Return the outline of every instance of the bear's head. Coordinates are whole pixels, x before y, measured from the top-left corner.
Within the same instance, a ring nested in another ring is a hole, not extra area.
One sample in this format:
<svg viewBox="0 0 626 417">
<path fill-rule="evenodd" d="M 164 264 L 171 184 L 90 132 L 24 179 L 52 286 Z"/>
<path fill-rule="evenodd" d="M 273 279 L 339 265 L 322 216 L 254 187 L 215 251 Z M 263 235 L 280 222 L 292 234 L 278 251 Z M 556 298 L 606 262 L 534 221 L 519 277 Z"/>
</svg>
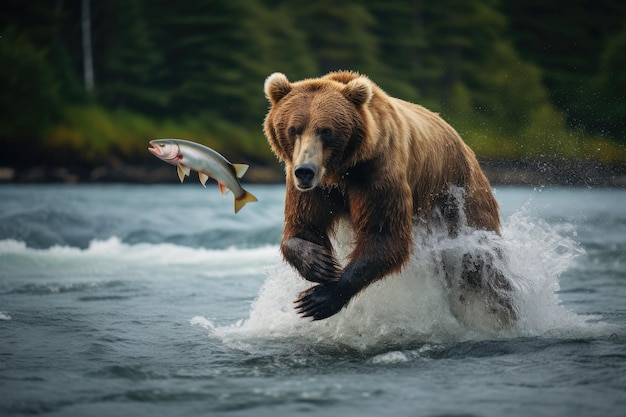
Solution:
<svg viewBox="0 0 626 417">
<path fill-rule="evenodd" d="M 323 77 L 291 83 L 283 73 L 274 73 L 265 80 L 264 91 L 270 105 L 264 124 L 264 132 L 274 153 L 286 166 L 286 175 L 291 176 L 296 188 L 302 191 L 310 190 L 319 185 L 335 182 L 339 176 L 362 158 L 371 123 L 367 120 L 371 117 L 367 107 L 374 94 L 374 84 L 366 77 L 353 72 L 336 72 Z"/>
</svg>

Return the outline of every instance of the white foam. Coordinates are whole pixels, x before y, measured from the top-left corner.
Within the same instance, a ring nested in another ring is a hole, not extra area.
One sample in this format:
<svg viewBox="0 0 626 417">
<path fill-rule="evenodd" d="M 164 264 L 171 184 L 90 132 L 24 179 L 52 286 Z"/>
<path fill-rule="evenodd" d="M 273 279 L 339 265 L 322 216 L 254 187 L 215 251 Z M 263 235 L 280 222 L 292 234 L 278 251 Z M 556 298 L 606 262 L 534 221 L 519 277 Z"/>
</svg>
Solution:
<svg viewBox="0 0 626 417">
<path fill-rule="evenodd" d="M 544 223 L 527 218 L 522 210 L 512 215 L 504 224 L 502 236 L 480 231 L 469 232 L 453 239 L 441 234 L 415 233 L 415 247 L 410 261 L 399 274 L 395 274 L 371 285 L 338 314 L 322 321 L 312 321 L 300 318 L 295 312 L 293 303 L 299 293 L 311 285 L 303 279 L 289 266 L 279 263 L 270 270 L 267 278 L 251 308 L 249 317 L 232 325 L 220 326 L 211 325 L 211 334 L 230 346 L 245 349 L 257 340 L 297 340 L 302 342 L 363 350 L 385 346 L 395 346 L 544 335 L 560 337 L 588 335 L 601 330 L 602 324 L 589 322 L 598 318 L 577 315 L 567 310 L 558 299 L 559 277 L 583 251 L 576 242 L 561 236 L 555 229 Z M 519 318 L 510 326 L 503 326 L 494 318 L 484 300 L 476 299 L 461 306 L 455 305 L 461 290 L 443 270 L 444 258 L 469 252 L 482 253 L 495 248 L 499 255 L 493 260 L 509 279 L 515 291 L 512 302 Z M 339 232 L 340 256 L 344 256 L 351 237 L 343 232 Z M 401 355 L 379 357 L 377 361 L 402 361 Z"/>
<path fill-rule="evenodd" d="M 190 324 L 193 325 L 202 327 L 207 330 L 211 330 L 211 331 L 215 330 L 215 327 L 211 321 L 205 318 L 200 316 L 196 316 L 190 320 Z"/>
<path fill-rule="evenodd" d="M 375 356 L 370 359 L 370 362 L 374 364 L 380 364 L 384 365 L 400 363 L 408 362 L 410 359 L 406 352 L 398 351 L 391 351 L 386 353 L 380 354 Z"/>
<path fill-rule="evenodd" d="M 160 244 L 141 243 L 135 244 L 125 244 L 117 236 L 104 240 L 93 240 L 86 249 L 67 246 L 56 246 L 46 249 L 36 249 L 28 247 L 24 243 L 13 240 L 0 240 L 0 258 L 6 273 L 13 277 L 51 274 L 53 277 L 61 273 L 65 275 L 79 274 L 96 275 L 100 274 L 115 275 L 126 273 L 131 269 L 134 273 L 154 275 L 155 270 L 166 268 L 170 271 L 185 271 L 212 277 L 221 277 L 237 275 L 256 274 L 270 263 L 276 262 L 279 255 L 277 246 L 266 246 L 248 249 L 237 248 L 233 247 L 221 250 L 195 248 L 166 243 Z"/>
</svg>

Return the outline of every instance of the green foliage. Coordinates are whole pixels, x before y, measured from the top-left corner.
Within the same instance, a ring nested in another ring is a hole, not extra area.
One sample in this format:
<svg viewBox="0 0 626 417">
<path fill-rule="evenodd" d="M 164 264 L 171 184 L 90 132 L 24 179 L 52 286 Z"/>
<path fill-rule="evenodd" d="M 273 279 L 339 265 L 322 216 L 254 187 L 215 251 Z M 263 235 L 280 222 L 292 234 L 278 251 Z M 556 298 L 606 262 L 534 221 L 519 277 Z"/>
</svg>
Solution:
<svg viewBox="0 0 626 417">
<path fill-rule="evenodd" d="M 122 111 L 112 112 L 96 106 L 71 106 L 66 108 L 61 122 L 47 134 L 44 141 L 46 153 L 53 159 L 63 163 L 71 163 L 78 160 L 88 163 L 101 162 L 110 156 L 129 155 L 144 134 L 154 129 L 153 124 L 141 117 L 134 117 Z"/>
<path fill-rule="evenodd" d="M 618 142 L 626 145 L 626 108 L 623 103 L 624 87 L 624 67 L 617 62 L 625 56 L 626 48 L 623 38 L 626 15 L 626 2 L 606 0 L 580 0 L 567 5 L 557 2 L 546 2 L 542 0 L 508 0 L 503 2 L 503 8 L 510 20 L 511 36 L 520 55 L 541 68 L 543 83 L 547 89 L 551 104 L 564 114 L 569 127 L 591 134 L 598 134 L 609 137 Z"/>
<path fill-rule="evenodd" d="M 0 141 L 7 143 L 10 147 L 2 152 L 6 155 L 10 155 L 17 163 L 20 156 L 14 152 L 9 152 L 15 149 L 21 144 L 29 145 L 37 142 L 44 130 L 58 119 L 61 100 L 59 89 L 59 85 L 47 64 L 47 51 L 36 48 L 25 36 L 12 27 L 7 27 L 0 34 L 0 68 Z"/>
<path fill-rule="evenodd" d="M 370 32 L 375 20 L 366 7 L 359 2 L 338 2 L 331 0 L 319 0 L 312 2 L 284 2 L 289 8 L 289 15 L 298 25 L 305 35 L 309 50 L 313 53 L 318 64 L 319 72 L 324 73 L 344 69 L 351 69 L 367 73 L 376 73 L 379 66 L 377 44 L 377 38 Z"/>
<path fill-rule="evenodd" d="M 197 115 L 209 111 L 217 117 L 257 127 L 264 111 L 264 100 L 261 86 L 270 66 L 266 60 L 270 57 L 269 50 L 274 48 L 276 43 L 272 38 L 258 35 L 264 29 L 259 25 L 271 25 L 271 20 L 262 6 L 255 2 L 202 0 L 190 2 L 163 2 L 154 7 L 153 25 L 157 44 L 161 45 L 167 67 L 164 84 L 172 96 L 167 108 L 168 114 L 181 115 Z M 289 33 L 289 26 L 280 28 Z"/>
<path fill-rule="evenodd" d="M 260 132 L 255 136 L 247 130 L 228 123 L 209 126 L 205 120 L 214 119 L 198 117 L 177 120 L 171 119 L 156 120 L 127 110 L 108 110 L 99 106 L 90 105 L 86 106 L 71 106 L 66 108 L 61 122 L 44 135 L 45 151 L 53 159 L 65 163 L 80 161 L 91 163 L 101 163 L 113 156 L 135 160 L 145 160 L 151 158 L 146 150 L 149 140 L 159 138 L 178 138 L 191 140 L 202 143 L 233 158 L 244 158 L 266 163 L 273 158 L 268 148 L 259 146 L 264 141 Z"/>
<path fill-rule="evenodd" d="M 407 2 L 403 0 L 390 0 L 367 2 L 367 7 L 374 19 L 369 28 L 377 43 L 377 62 L 373 72 L 368 70 L 368 74 L 391 95 L 401 97 L 406 100 L 417 102 L 429 99 L 420 94 L 422 88 L 434 80 L 436 74 L 423 66 L 423 60 L 426 42 L 423 30 L 421 7 L 421 2 Z"/>
<path fill-rule="evenodd" d="M 16 148 L 27 143 L 39 157 L 88 162 L 101 161 L 111 154 L 126 158 L 146 158 L 145 143 L 153 137 L 180 137 L 203 142 L 219 151 L 262 163 L 272 158 L 260 128 L 268 105 L 262 91 L 263 80 L 273 71 L 282 71 L 292 80 L 318 76 L 332 70 L 349 69 L 365 73 L 391 95 L 419 103 L 440 113 L 455 126 L 480 156 L 505 158 L 536 157 L 596 158 L 611 162 L 626 161 L 622 145 L 626 140 L 624 57 L 626 53 L 626 4 L 607 0 L 585 0 L 568 6 L 536 0 L 430 0 L 411 2 L 400 0 L 297 1 L 283 0 L 129 0 L 91 1 L 91 19 L 96 89 L 90 95 L 83 92 L 83 46 L 81 42 L 81 1 L 7 0 L 8 7 L 0 11 L 0 61 L 0 141 Z M 0 163 L 11 163 L 4 154 Z"/>
<path fill-rule="evenodd" d="M 601 55 L 599 72 L 591 81 L 591 88 L 601 99 L 598 105 L 597 117 L 588 121 L 587 126 L 594 132 L 601 135 L 608 135 L 622 140 L 626 145 L 626 102 L 624 98 L 626 91 L 626 39 L 626 25 L 619 32 L 609 38 Z"/>
<path fill-rule="evenodd" d="M 104 2 L 93 2 L 93 13 L 97 18 L 94 47 L 96 52 L 95 69 L 98 79 L 97 99 L 110 108 L 130 108 L 148 113 L 157 112 L 167 105 L 170 96 L 161 89 L 155 86 L 163 72 L 163 55 L 153 40 L 148 28 L 144 12 L 144 6 L 141 0 L 130 1 L 122 0 L 108 0 Z"/>
</svg>

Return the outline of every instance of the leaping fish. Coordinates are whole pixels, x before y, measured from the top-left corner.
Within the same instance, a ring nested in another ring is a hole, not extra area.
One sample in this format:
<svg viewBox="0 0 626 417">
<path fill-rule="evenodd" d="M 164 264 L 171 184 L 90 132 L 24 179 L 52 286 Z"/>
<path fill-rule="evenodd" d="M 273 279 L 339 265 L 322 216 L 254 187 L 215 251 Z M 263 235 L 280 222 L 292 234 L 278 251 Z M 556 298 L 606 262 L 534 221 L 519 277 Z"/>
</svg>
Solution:
<svg viewBox="0 0 626 417">
<path fill-rule="evenodd" d="M 197 171 L 201 184 L 206 187 L 206 182 L 210 176 L 217 181 L 220 191 L 224 196 L 228 189 L 235 195 L 235 214 L 247 203 L 258 201 L 256 197 L 242 188 L 239 180 L 246 172 L 249 166 L 245 164 L 232 164 L 220 154 L 209 147 L 190 141 L 179 139 L 156 139 L 149 142 L 151 147 L 147 148 L 153 155 L 166 162 L 177 166 L 178 177 L 182 183 L 191 170 Z"/>
</svg>

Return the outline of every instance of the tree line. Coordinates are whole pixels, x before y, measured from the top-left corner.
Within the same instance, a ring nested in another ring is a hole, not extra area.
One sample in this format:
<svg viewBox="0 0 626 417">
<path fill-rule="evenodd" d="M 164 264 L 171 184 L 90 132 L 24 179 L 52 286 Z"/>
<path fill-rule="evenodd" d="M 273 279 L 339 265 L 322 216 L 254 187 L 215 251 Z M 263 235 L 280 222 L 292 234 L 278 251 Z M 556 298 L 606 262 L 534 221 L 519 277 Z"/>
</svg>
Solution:
<svg viewBox="0 0 626 417">
<path fill-rule="evenodd" d="M 626 2 L 608 0 L 557 2 L 533 0 L 346 0 L 289 1 L 285 0 L 28 0 L 4 0 L 0 14 L 0 139 L 6 149 L 31 149 L 31 155 L 1 153 L 3 164 L 67 158 L 88 163 L 115 154 L 130 158 L 144 157 L 146 140 L 167 135 L 203 141 L 214 148 L 261 161 L 271 158 L 260 127 L 268 106 L 261 90 L 265 76 L 281 70 L 292 80 L 319 76 L 332 70 L 351 69 L 368 75 L 389 94 L 425 105 L 448 119 L 481 156 L 504 158 L 535 157 L 591 157 L 613 162 L 622 157 L 626 138 L 625 76 L 623 62 L 626 56 Z"/>
</svg>

